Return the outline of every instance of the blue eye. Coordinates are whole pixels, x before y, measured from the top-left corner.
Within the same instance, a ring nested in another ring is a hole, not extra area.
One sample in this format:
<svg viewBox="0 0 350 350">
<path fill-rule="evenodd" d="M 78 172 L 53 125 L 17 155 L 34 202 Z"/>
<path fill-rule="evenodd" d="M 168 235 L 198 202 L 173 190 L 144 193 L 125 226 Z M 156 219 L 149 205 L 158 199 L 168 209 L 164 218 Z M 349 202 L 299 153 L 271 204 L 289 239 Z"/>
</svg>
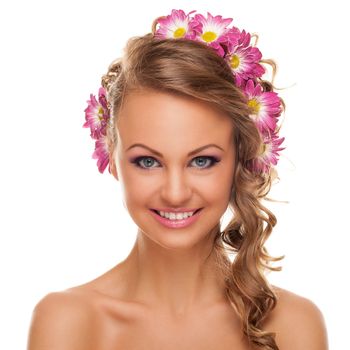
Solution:
<svg viewBox="0 0 350 350">
<path fill-rule="evenodd" d="M 214 165 L 214 163 L 218 162 L 218 160 L 216 158 L 208 156 L 200 156 L 193 159 L 195 160 L 192 160 L 198 164 L 199 165 L 203 165 L 198 167 L 200 168 L 209 168 Z M 209 166 L 202 166 L 206 164 Z M 199 159 L 199 163 L 198 161 Z"/>
<path fill-rule="evenodd" d="M 152 168 L 152 166 L 147 166 L 154 164 L 155 159 L 152 157 L 146 157 L 142 156 L 137 158 L 132 162 L 136 164 L 136 166 L 147 169 Z M 140 163 L 141 163 L 145 160 L 147 161 L 143 163 L 146 166 L 141 166 Z"/>
<path fill-rule="evenodd" d="M 201 156 L 194 158 L 193 161 L 197 163 L 199 169 L 206 169 L 211 167 L 215 165 L 215 163 L 219 162 L 220 160 L 215 157 L 209 156 Z M 155 160 L 155 158 L 148 156 L 140 156 L 131 161 L 138 167 L 144 169 L 150 169 L 156 167 L 151 165 L 159 162 Z M 207 166 L 203 166 L 203 164 L 207 164 Z"/>
</svg>

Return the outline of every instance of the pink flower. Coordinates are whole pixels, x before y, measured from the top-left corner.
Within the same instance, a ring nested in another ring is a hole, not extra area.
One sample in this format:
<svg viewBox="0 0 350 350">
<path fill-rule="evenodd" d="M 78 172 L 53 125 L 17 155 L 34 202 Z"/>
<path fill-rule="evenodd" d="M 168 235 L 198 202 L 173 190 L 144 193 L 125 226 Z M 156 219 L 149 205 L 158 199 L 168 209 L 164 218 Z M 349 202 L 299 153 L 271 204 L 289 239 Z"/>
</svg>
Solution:
<svg viewBox="0 0 350 350">
<path fill-rule="evenodd" d="M 85 122 L 83 125 L 84 128 L 90 127 L 91 132 L 90 136 L 94 139 L 98 139 L 101 135 L 105 135 L 105 131 L 109 118 L 109 111 L 107 105 L 106 94 L 104 88 L 100 87 L 98 94 L 98 101 L 93 94 L 90 94 L 90 100 L 87 101 L 88 107 L 84 110 L 85 114 Z"/>
<path fill-rule="evenodd" d="M 98 169 L 100 173 L 103 173 L 105 169 L 109 163 L 109 154 L 107 137 L 106 135 L 102 135 L 95 143 L 95 150 L 92 156 L 93 159 L 97 159 L 97 163 Z M 109 167 L 108 169 L 110 173 L 111 172 Z"/>
<path fill-rule="evenodd" d="M 90 94 L 90 100 L 87 101 L 88 106 L 85 110 L 85 117 L 86 121 L 83 125 L 84 128 L 90 127 L 91 132 L 90 136 L 97 141 L 95 141 L 95 149 L 92 155 L 92 159 L 97 159 L 97 165 L 100 172 L 103 173 L 105 169 L 109 162 L 108 143 L 107 144 L 106 128 L 110 118 L 109 110 L 107 105 L 106 92 L 104 88 L 100 86 L 98 93 L 98 99 L 92 94 Z"/>
<path fill-rule="evenodd" d="M 244 29 L 240 34 L 240 36 L 237 45 L 233 45 L 230 41 L 228 48 L 228 51 L 224 59 L 227 60 L 235 76 L 236 84 L 238 86 L 242 86 L 242 80 L 246 80 L 251 79 L 256 80 L 256 78 L 261 77 L 265 72 L 265 68 L 258 63 L 262 59 L 262 55 L 259 49 L 255 47 L 249 46 L 251 38 L 250 34 L 245 32 Z"/>
<path fill-rule="evenodd" d="M 186 15 L 183 10 L 177 10 L 173 9 L 170 15 L 166 16 L 166 18 L 157 20 L 160 25 L 156 32 L 154 36 L 161 39 L 164 38 L 171 38 L 175 39 L 180 38 L 192 39 L 195 37 L 195 33 L 194 29 L 197 24 L 190 21 L 189 15 L 196 10 L 190 12 Z"/>
<path fill-rule="evenodd" d="M 239 35 L 239 31 L 236 27 L 228 28 L 226 27 L 232 22 L 232 18 L 223 19 L 222 16 L 213 16 L 207 11 L 207 19 L 201 14 L 196 14 L 193 20 L 195 24 L 194 31 L 195 29 L 197 35 L 195 40 L 200 41 L 205 43 L 209 46 L 213 47 L 220 56 L 223 57 L 225 56 L 225 52 L 223 46 L 219 44 L 230 45 L 228 44 L 235 45 L 238 43 Z"/>
<path fill-rule="evenodd" d="M 277 93 L 273 92 L 264 92 L 262 86 L 254 81 L 249 79 L 244 89 L 244 92 L 248 99 L 247 103 L 251 110 L 250 116 L 255 122 L 259 130 L 263 133 L 268 133 L 275 130 L 276 126 L 277 120 L 281 112 L 281 102 L 279 97 Z"/>
<path fill-rule="evenodd" d="M 284 147 L 280 147 L 285 138 L 279 138 L 277 134 L 273 133 L 273 134 L 264 136 L 262 145 L 260 155 L 252 161 L 252 170 L 258 172 L 262 171 L 267 173 L 272 165 L 277 165 L 278 160 L 279 152 L 285 149 Z"/>
</svg>

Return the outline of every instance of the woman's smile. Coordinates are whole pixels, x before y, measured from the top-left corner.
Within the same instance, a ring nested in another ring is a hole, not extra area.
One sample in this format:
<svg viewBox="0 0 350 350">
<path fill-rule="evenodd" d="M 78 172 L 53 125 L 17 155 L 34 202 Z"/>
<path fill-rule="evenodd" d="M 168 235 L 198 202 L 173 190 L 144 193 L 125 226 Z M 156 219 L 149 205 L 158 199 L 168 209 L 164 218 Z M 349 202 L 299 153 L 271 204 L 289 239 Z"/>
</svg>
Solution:
<svg viewBox="0 0 350 350">
<path fill-rule="evenodd" d="M 194 223 L 198 219 L 200 214 L 202 210 L 202 208 L 199 209 L 194 211 L 188 212 L 179 212 L 179 213 L 158 211 L 153 209 L 149 210 L 154 218 L 163 225 L 169 228 L 183 228 L 188 226 Z"/>
</svg>

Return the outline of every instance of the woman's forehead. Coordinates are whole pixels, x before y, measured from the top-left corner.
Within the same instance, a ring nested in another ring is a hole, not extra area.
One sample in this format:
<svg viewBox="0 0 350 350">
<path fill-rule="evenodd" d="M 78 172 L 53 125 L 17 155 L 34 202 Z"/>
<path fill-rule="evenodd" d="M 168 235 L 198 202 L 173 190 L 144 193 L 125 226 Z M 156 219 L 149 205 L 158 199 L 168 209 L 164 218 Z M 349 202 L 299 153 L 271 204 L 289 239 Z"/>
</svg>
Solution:
<svg viewBox="0 0 350 350">
<path fill-rule="evenodd" d="M 117 122 L 118 131 L 122 134 L 142 135 L 147 134 L 151 137 L 165 135 L 179 138 L 184 137 L 199 137 L 203 134 L 209 136 L 222 138 L 229 137 L 231 133 L 233 125 L 232 119 L 211 106 L 207 103 L 191 98 L 187 98 L 166 93 L 152 92 L 139 92 L 128 95 L 118 115 Z"/>
</svg>

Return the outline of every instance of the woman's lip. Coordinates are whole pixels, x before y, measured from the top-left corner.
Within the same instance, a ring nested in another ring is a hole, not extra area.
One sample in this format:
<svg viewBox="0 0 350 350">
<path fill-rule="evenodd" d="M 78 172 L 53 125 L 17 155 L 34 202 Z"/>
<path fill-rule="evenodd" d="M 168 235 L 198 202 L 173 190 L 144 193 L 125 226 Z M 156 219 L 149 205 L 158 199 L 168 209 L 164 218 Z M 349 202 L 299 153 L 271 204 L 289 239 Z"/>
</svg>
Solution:
<svg viewBox="0 0 350 350">
<path fill-rule="evenodd" d="M 158 222 L 159 222 L 166 227 L 171 228 L 183 228 L 188 226 L 195 222 L 199 217 L 199 212 L 200 212 L 202 208 L 199 208 L 196 213 L 195 212 L 192 216 L 185 219 L 181 219 L 171 220 L 161 216 L 154 209 L 150 209 L 150 210 L 152 214 Z"/>
<path fill-rule="evenodd" d="M 194 212 L 203 208 L 192 208 L 194 209 L 180 208 L 175 209 L 169 208 L 153 208 L 150 210 L 155 210 L 159 212 L 161 211 L 166 212 L 181 213 Z"/>
</svg>

